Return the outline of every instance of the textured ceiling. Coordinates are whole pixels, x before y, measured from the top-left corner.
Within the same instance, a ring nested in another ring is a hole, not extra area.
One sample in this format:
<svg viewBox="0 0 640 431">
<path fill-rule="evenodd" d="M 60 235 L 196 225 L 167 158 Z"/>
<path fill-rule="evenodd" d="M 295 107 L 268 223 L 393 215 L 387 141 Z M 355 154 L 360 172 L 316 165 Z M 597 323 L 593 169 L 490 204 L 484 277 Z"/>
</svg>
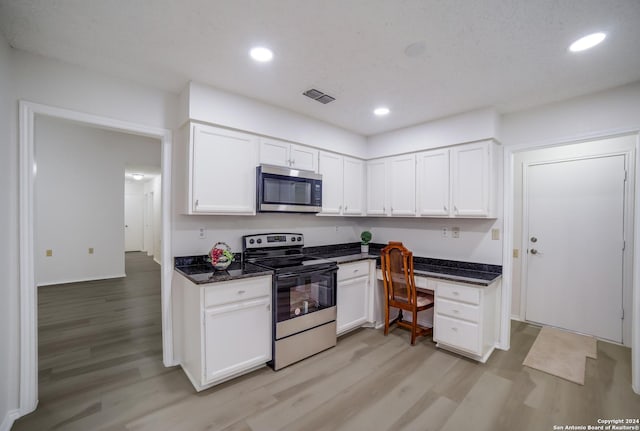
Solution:
<svg viewBox="0 0 640 431">
<path fill-rule="evenodd" d="M 0 29 L 13 47 L 96 69 L 175 92 L 181 91 L 190 79 L 305 114 L 365 135 L 370 135 L 486 106 L 507 112 L 564 99 L 640 80 L 640 0 L 222 0 L 178 1 L 156 0 L 0 0 Z M 573 55 L 566 50 L 572 40 L 597 30 L 609 33 L 604 43 L 592 50 Z M 257 43 L 271 47 L 275 54 L 273 63 L 256 65 L 247 55 L 249 48 Z M 333 96 L 338 100 L 324 106 L 300 94 L 312 86 Z M 393 111 L 385 118 L 374 117 L 371 110 L 379 105 L 386 105 Z M 405 55 L 408 44 L 419 42 L 416 56 Z"/>
</svg>

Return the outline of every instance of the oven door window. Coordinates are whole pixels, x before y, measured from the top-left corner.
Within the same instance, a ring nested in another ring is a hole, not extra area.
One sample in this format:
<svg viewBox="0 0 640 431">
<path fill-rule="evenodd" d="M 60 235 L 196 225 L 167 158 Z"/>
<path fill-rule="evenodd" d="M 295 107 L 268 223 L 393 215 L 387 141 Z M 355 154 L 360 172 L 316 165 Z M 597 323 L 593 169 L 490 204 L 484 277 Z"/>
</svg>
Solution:
<svg viewBox="0 0 640 431">
<path fill-rule="evenodd" d="M 277 316 L 277 321 L 280 322 L 298 317 L 326 308 L 335 306 L 335 271 L 326 271 L 318 273 L 304 274 L 297 276 L 282 278 L 278 278 L 277 283 L 277 296 L 276 300 Z"/>
<path fill-rule="evenodd" d="M 271 176 L 263 176 L 263 203 L 276 204 L 284 204 L 307 205 L 311 205 L 312 189 L 312 183 L 306 180 L 287 177 Z"/>
</svg>

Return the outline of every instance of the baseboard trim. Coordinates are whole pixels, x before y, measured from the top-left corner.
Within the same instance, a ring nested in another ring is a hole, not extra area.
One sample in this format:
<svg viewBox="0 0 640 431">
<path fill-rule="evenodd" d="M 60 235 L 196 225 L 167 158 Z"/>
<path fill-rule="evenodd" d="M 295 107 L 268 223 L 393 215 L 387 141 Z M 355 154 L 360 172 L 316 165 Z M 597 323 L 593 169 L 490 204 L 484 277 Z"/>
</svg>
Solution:
<svg viewBox="0 0 640 431">
<path fill-rule="evenodd" d="M 114 275 L 107 275 L 95 277 L 78 279 L 58 280 L 60 281 L 46 282 L 37 284 L 37 287 L 41 287 L 46 286 L 61 284 L 77 283 L 81 282 L 94 281 L 126 277 L 125 273 Z"/>
<path fill-rule="evenodd" d="M 1 424 L 0 425 L 0 431 L 10 431 L 12 426 L 16 419 L 20 417 L 19 413 L 17 409 L 13 410 L 11 410 L 7 412 Z"/>
</svg>

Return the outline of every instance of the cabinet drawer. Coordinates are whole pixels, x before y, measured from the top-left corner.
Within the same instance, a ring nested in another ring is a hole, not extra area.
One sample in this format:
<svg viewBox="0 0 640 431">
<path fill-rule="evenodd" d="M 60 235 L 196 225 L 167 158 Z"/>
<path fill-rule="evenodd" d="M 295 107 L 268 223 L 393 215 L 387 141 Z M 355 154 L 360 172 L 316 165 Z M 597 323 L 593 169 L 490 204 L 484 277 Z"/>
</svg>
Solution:
<svg viewBox="0 0 640 431">
<path fill-rule="evenodd" d="M 468 351 L 475 354 L 480 354 L 480 327 L 478 324 L 464 321 L 436 314 L 434 325 L 434 339 L 438 342 L 449 345 L 452 347 Z"/>
<path fill-rule="evenodd" d="M 472 304 L 480 304 L 480 290 L 477 288 L 469 287 L 456 284 L 451 284 L 443 282 L 438 282 L 436 291 L 436 295 L 439 297 L 465 302 Z"/>
<path fill-rule="evenodd" d="M 436 300 L 435 309 L 436 313 L 473 322 L 479 323 L 480 317 L 480 307 L 476 305 L 465 304 L 461 302 L 448 300 L 443 298 L 437 298 Z"/>
<path fill-rule="evenodd" d="M 271 277 L 256 277 L 254 278 L 215 283 L 204 288 L 204 307 L 208 307 L 213 305 L 217 305 L 271 295 Z"/>
<path fill-rule="evenodd" d="M 362 276 L 369 276 L 369 260 L 364 260 L 358 262 L 346 264 L 339 265 L 339 269 L 337 275 L 337 281 L 345 280 Z"/>
</svg>

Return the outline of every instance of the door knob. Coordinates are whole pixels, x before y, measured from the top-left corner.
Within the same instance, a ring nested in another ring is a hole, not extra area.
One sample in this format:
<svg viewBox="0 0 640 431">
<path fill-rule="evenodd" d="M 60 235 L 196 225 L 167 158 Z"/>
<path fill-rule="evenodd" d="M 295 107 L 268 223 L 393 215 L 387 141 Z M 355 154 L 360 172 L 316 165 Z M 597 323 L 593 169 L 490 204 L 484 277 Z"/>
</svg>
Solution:
<svg viewBox="0 0 640 431">
<path fill-rule="evenodd" d="M 538 254 L 538 251 L 536 249 L 532 249 L 531 248 L 530 253 L 534 255 Z"/>
<path fill-rule="evenodd" d="M 537 238 L 535 237 L 531 237 L 530 240 L 531 242 L 535 243 L 537 242 Z"/>
</svg>

